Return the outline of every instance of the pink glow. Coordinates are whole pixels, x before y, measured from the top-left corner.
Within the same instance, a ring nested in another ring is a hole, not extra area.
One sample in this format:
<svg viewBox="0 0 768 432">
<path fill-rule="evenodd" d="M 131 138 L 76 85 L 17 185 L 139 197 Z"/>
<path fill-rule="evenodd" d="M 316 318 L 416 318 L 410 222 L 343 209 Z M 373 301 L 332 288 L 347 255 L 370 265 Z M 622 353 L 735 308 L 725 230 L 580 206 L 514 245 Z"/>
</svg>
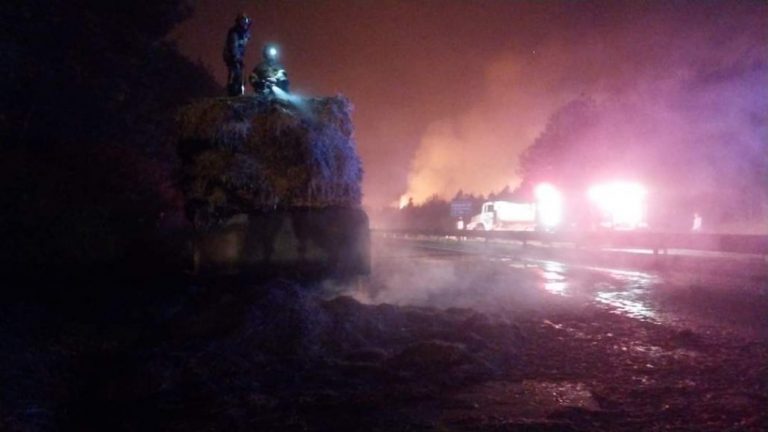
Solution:
<svg viewBox="0 0 768 432">
<path fill-rule="evenodd" d="M 537 186 L 535 190 L 535 195 L 537 203 L 537 207 L 540 223 L 545 227 L 550 228 L 558 225 L 562 219 L 562 197 L 560 191 L 552 185 L 547 183 L 542 183 Z"/>
<path fill-rule="evenodd" d="M 589 189 L 588 196 L 600 212 L 602 225 L 616 229 L 635 229 L 645 225 L 646 203 L 647 190 L 639 183 L 624 182 L 611 183 L 595 185 Z"/>
</svg>

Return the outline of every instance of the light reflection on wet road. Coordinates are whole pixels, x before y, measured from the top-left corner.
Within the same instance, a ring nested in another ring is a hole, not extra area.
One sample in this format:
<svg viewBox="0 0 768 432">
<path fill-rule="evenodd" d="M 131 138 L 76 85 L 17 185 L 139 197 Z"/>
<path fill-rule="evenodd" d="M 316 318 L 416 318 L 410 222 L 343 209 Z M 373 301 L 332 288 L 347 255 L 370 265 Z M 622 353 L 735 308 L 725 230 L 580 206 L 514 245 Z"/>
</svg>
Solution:
<svg viewBox="0 0 768 432">
<path fill-rule="evenodd" d="M 402 250 L 387 258 L 397 264 L 374 264 L 374 272 L 384 279 L 383 284 L 392 295 L 383 294 L 377 301 L 405 304 L 434 305 L 444 307 L 474 307 L 488 311 L 496 309 L 515 308 L 515 304 L 527 303 L 542 311 L 555 304 L 577 306 L 587 303 L 620 315 L 649 322 L 659 323 L 658 307 L 652 301 L 654 288 L 663 282 L 659 276 L 647 272 L 592 266 L 568 264 L 554 260 L 531 259 L 508 255 L 469 254 L 428 245 L 420 245 L 406 253 Z"/>
<path fill-rule="evenodd" d="M 461 391 L 455 397 L 456 407 L 447 411 L 459 421 L 482 412 L 482 418 L 548 418 L 563 408 L 570 412 L 609 411 L 613 405 L 636 409 L 635 419 L 676 411 L 683 426 L 692 419 L 690 406 L 705 407 L 695 412 L 701 424 L 711 425 L 714 411 L 720 422 L 707 430 L 745 430 L 739 422 L 761 410 L 765 400 L 759 384 L 768 341 L 768 278 L 764 273 L 741 271 L 749 266 L 703 263 L 695 268 L 644 267 L 625 257 L 572 257 L 552 251 L 539 255 L 482 244 L 456 244 L 422 241 L 396 241 L 382 246 L 374 257 L 372 279 L 377 282 L 368 302 L 435 307 L 448 311 L 469 308 L 487 314 L 489 321 L 518 322 L 527 342 L 514 349 L 531 350 L 519 363 L 534 367 L 511 380 L 488 381 Z M 633 424 L 620 430 L 648 430 Z"/>
<path fill-rule="evenodd" d="M 768 320 L 764 313 L 768 305 L 766 275 L 746 272 L 740 273 L 733 266 L 726 272 L 711 271 L 707 274 L 669 269 L 662 271 L 645 271 L 614 267 L 610 264 L 597 265 L 558 260 L 555 256 L 536 258 L 511 250 L 492 249 L 488 246 L 444 243 L 424 241 L 400 241 L 396 240 L 379 249 L 374 258 L 374 280 L 378 281 L 373 295 L 364 296 L 361 301 L 442 307 L 468 307 L 484 312 L 538 312 L 580 311 L 584 308 L 597 308 L 629 319 L 679 328 L 724 329 L 767 339 Z"/>
<path fill-rule="evenodd" d="M 560 263 L 552 261 L 544 261 L 540 266 L 539 274 L 542 279 L 544 289 L 553 294 L 560 295 L 567 295 L 566 291 L 568 287 L 568 284 L 564 275 L 565 271 L 564 265 Z"/>
<path fill-rule="evenodd" d="M 605 307 L 616 313 L 630 317 L 651 322 L 657 322 L 657 314 L 650 303 L 649 294 L 655 284 L 660 283 L 660 278 L 649 273 L 597 267 L 575 266 L 571 267 L 559 262 L 543 260 L 539 261 L 529 260 L 536 265 L 537 273 L 541 280 L 542 288 L 552 294 L 563 296 L 590 294 L 594 302 Z M 568 272 L 581 273 L 594 273 L 606 278 L 596 283 L 591 287 L 585 286 L 583 281 L 569 281 Z"/>
<path fill-rule="evenodd" d="M 599 302 L 612 306 L 619 313 L 630 317 L 653 322 L 656 322 L 656 315 L 652 309 L 646 304 L 640 301 L 641 297 L 645 292 L 639 289 L 629 289 L 631 290 L 620 292 L 598 292 L 595 299 Z"/>
</svg>

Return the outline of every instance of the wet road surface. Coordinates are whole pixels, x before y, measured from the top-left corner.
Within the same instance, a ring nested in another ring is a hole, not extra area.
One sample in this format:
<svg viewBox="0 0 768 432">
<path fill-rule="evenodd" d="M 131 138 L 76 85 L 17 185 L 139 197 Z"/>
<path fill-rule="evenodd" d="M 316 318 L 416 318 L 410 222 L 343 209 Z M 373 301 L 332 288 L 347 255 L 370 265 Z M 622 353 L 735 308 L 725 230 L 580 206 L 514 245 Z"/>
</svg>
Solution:
<svg viewBox="0 0 768 432">
<path fill-rule="evenodd" d="M 600 262 L 570 262 L 550 253 L 548 258 L 525 253 L 519 248 L 506 250 L 479 248 L 475 245 L 418 240 L 378 238 L 374 248 L 373 281 L 381 285 L 369 301 L 448 307 L 472 307 L 487 312 L 522 311 L 542 313 L 589 308 L 596 308 L 639 321 L 677 328 L 724 332 L 748 339 L 765 340 L 768 335 L 768 263 L 761 272 L 751 262 L 741 271 L 730 261 L 728 274 L 711 269 L 707 272 L 643 269 L 641 265 L 633 266 L 623 259 L 621 264 Z"/>
<path fill-rule="evenodd" d="M 629 265 L 615 266 L 611 263 L 559 260 L 555 252 L 544 258 L 511 250 L 503 251 L 426 240 L 376 239 L 374 269 L 369 287 L 357 296 L 363 302 L 451 308 L 470 308 L 500 319 L 511 319 L 518 325 L 526 341 L 522 350 L 523 366 L 502 380 L 492 380 L 454 392 L 433 414 L 444 424 L 480 426 L 506 424 L 511 430 L 528 425 L 535 430 L 646 430 L 767 430 L 765 408 L 768 404 L 768 295 L 766 275 L 747 265 L 742 272 L 730 262 L 727 274 L 713 269 L 703 272 L 637 269 Z"/>
</svg>

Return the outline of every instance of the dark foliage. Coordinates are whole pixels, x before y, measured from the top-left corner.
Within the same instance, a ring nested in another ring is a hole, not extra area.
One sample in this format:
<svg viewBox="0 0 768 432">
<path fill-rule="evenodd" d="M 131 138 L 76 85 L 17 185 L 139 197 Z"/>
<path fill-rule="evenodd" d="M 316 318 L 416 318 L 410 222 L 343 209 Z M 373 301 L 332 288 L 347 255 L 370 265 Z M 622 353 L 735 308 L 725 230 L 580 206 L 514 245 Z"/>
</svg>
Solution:
<svg viewBox="0 0 768 432">
<path fill-rule="evenodd" d="M 596 109 L 595 102 L 588 98 L 581 98 L 570 102 L 553 115 L 542 133 L 520 158 L 520 172 L 528 182 L 535 183 L 543 181 L 554 181 L 560 184 L 584 184 L 589 175 L 604 162 L 611 149 L 596 149 L 592 152 L 585 152 L 581 142 L 584 133 L 596 124 Z"/>
<path fill-rule="evenodd" d="M 412 202 L 400 209 L 389 208 L 381 209 L 375 216 L 376 224 L 377 228 L 398 229 L 441 230 L 446 230 L 455 228 L 456 220 L 451 217 L 450 202 L 440 198 L 439 196 L 435 195 L 425 202 L 420 204 L 413 204 Z"/>
<path fill-rule="evenodd" d="M 187 2 L 176 0 L 97 2 L 93 1 L 9 1 L 0 6 L 0 86 L 0 140 L 2 146 L 0 235 L 3 239 L 0 258 L 5 265 L 18 264 L 64 266 L 123 261 L 130 256 L 148 256 L 139 250 L 157 250 L 144 244 L 171 220 L 180 203 L 173 190 L 170 176 L 175 159 L 172 144 L 173 116 L 178 106 L 192 98 L 219 92 L 218 87 L 204 68 L 186 59 L 163 37 L 191 12 Z"/>
<path fill-rule="evenodd" d="M 609 142 L 598 131 L 619 129 L 622 118 L 613 115 L 610 104 L 598 103 L 590 97 L 580 97 L 567 103 L 551 116 L 544 131 L 520 157 L 520 171 L 524 189 L 543 181 L 552 182 L 575 196 L 583 193 L 592 182 L 613 178 L 645 179 L 653 191 L 649 217 L 651 226 L 657 229 L 689 230 L 693 212 L 703 213 L 710 226 L 740 222 L 757 222 L 764 227 L 768 190 L 765 186 L 768 173 L 768 141 L 752 138 L 768 127 L 764 103 L 734 111 L 733 118 L 741 120 L 748 118 L 749 124 L 720 129 L 707 127 L 712 123 L 728 124 L 732 119 L 708 118 L 715 109 L 727 105 L 696 103 L 707 94 L 719 94 L 708 81 L 700 78 L 686 95 L 686 106 L 679 108 L 698 123 L 676 123 L 668 135 L 686 132 L 686 136 L 675 141 L 671 138 L 661 141 L 658 134 L 635 132 L 627 136 L 618 135 Z M 739 71 L 728 78 L 733 86 L 754 80 L 755 71 Z M 766 67 L 759 63 L 754 69 L 763 71 Z"/>
<path fill-rule="evenodd" d="M 466 224 L 472 216 L 479 213 L 484 202 L 502 200 L 520 202 L 531 201 L 533 192 L 527 184 L 524 184 L 512 191 L 508 185 L 496 192 L 490 192 L 487 196 L 470 194 L 459 190 L 449 202 L 439 196 L 435 195 L 423 203 L 417 204 L 410 202 L 402 208 L 385 207 L 373 212 L 372 218 L 376 228 L 385 229 L 446 230 L 456 229 L 459 216 L 452 211 L 453 203 L 469 204 L 469 210 L 468 215 L 461 216 Z"/>
</svg>

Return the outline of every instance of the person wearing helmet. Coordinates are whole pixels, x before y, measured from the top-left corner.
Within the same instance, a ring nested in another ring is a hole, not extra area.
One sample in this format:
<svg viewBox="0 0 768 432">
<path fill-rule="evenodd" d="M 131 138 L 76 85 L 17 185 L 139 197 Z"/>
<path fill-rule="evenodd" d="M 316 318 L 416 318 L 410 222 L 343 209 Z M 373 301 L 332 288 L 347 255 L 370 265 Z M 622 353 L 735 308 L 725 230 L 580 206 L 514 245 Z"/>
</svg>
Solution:
<svg viewBox="0 0 768 432">
<path fill-rule="evenodd" d="M 239 96 L 244 93 L 243 76 L 245 49 L 250 37 L 249 29 L 252 22 L 243 12 L 236 17 L 235 23 L 228 31 L 223 54 L 223 59 L 228 68 L 227 89 L 228 96 Z"/>
<path fill-rule="evenodd" d="M 262 52 L 263 61 L 255 67 L 249 79 L 257 95 L 272 95 L 274 91 L 273 88 L 276 87 L 287 93 L 289 92 L 289 82 L 286 71 L 283 67 L 277 60 L 279 53 L 278 48 L 272 44 L 266 44 Z"/>
</svg>

